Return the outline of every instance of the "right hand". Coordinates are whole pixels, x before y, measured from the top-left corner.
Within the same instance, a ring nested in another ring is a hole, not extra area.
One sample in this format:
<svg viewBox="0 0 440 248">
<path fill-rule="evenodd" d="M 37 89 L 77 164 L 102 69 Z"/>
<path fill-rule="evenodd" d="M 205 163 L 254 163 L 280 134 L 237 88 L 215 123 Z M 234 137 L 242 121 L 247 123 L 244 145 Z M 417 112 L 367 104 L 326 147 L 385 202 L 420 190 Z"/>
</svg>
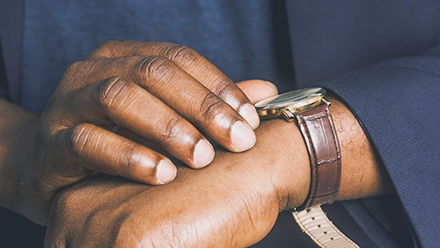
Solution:
<svg viewBox="0 0 440 248">
<path fill-rule="evenodd" d="M 52 202 L 50 224 L 46 233 L 45 247 L 226 247 L 247 247 L 257 242 L 266 236 L 276 221 L 279 211 L 301 205 L 308 193 L 310 172 L 308 155 L 298 127 L 282 120 L 264 121 L 256 132 L 259 140 L 253 149 L 243 154 L 235 154 L 218 150 L 212 166 L 197 171 L 179 166 L 179 173 L 175 182 L 159 187 L 143 185 L 119 178 L 102 175 L 90 177 L 58 193 Z"/>
<path fill-rule="evenodd" d="M 25 187 L 22 191 L 26 200 L 21 208 L 24 215 L 41 224 L 45 223 L 51 199 L 58 190 L 87 176 L 93 171 L 120 176 L 143 183 L 156 185 L 170 182 L 175 178 L 177 170 L 171 161 L 163 154 L 159 153 L 118 134 L 118 128 L 159 145 L 163 150 L 192 168 L 202 168 L 211 162 L 214 156 L 214 151 L 206 136 L 230 151 L 239 152 L 247 150 L 255 144 L 256 137 L 253 131 L 259 124 L 259 118 L 250 101 L 238 87 L 222 72 L 202 56 L 188 47 L 167 43 L 120 42 L 111 41 L 103 44 L 84 59 L 69 66 L 64 73 L 57 88 L 51 97 L 42 116 L 36 126 L 35 141 L 28 143 L 33 154 L 26 168 L 20 168 Z"/>
</svg>

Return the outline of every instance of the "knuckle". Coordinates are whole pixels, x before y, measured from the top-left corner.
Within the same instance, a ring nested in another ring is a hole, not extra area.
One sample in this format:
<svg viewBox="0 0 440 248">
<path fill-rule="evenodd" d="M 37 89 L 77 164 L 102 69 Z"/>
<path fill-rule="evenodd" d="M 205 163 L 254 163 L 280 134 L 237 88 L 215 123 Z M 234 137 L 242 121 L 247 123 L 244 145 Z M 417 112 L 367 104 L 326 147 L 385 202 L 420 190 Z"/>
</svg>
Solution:
<svg viewBox="0 0 440 248">
<path fill-rule="evenodd" d="M 94 131 L 92 125 L 83 123 L 73 127 L 67 130 L 66 138 L 66 142 L 69 146 L 71 148 L 71 152 L 78 157 L 81 157 L 85 150 L 89 145 L 92 136 Z"/>
<path fill-rule="evenodd" d="M 100 45 L 97 50 L 98 51 L 102 53 L 111 57 L 117 57 L 116 52 L 119 48 L 122 44 L 123 46 L 124 41 L 114 40 L 107 40 Z"/>
<path fill-rule="evenodd" d="M 124 149 L 123 153 L 122 154 L 119 158 L 120 158 L 119 164 L 122 165 L 120 168 L 119 174 L 122 175 L 132 174 L 136 172 L 136 171 L 139 167 L 140 166 L 141 158 L 140 154 L 137 148 L 133 145 L 127 145 Z"/>
<path fill-rule="evenodd" d="M 145 85 L 148 88 L 154 84 L 152 83 L 156 83 L 165 81 L 169 81 L 174 74 L 173 71 L 173 66 L 171 61 L 164 57 L 160 56 L 147 56 L 139 62 L 138 66 L 138 70 L 141 76 L 149 84 Z"/>
<path fill-rule="evenodd" d="M 129 51 L 129 48 L 134 46 L 140 42 L 129 40 L 120 41 L 118 40 L 108 40 L 103 43 L 93 52 L 92 53 L 92 57 L 95 56 L 101 56 L 113 58 L 130 55 L 131 54 L 127 54 L 127 51 Z"/>
<path fill-rule="evenodd" d="M 177 141 L 182 139 L 186 134 L 186 132 L 185 128 L 183 124 L 183 120 L 177 117 L 173 117 L 168 120 L 167 121 L 162 131 L 159 139 L 164 143 L 173 143 Z"/>
<path fill-rule="evenodd" d="M 116 40 L 108 40 L 104 42 L 99 46 L 90 54 L 86 57 L 86 60 L 89 59 L 96 57 L 114 57 L 114 50 L 118 47 L 121 42 Z"/>
<path fill-rule="evenodd" d="M 171 44 L 166 47 L 165 54 L 165 56 L 178 64 L 183 65 L 186 67 L 190 65 L 199 57 L 199 53 L 190 47 L 184 45 L 176 44 Z"/>
<path fill-rule="evenodd" d="M 82 71 L 84 67 L 84 62 L 82 61 L 78 61 L 69 65 L 64 72 L 65 75 L 69 75 L 76 74 L 79 72 L 77 71 Z"/>
<path fill-rule="evenodd" d="M 197 111 L 199 114 L 202 121 L 212 121 L 219 116 L 221 116 L 224 110 L 224 106 L 223 101 L 210 91 L 209 93 L 205 95 L 202 101 L 200 102 L 199 107 Z"/>
<path fill-rule="evenodd" d="M 103 109 L 108 111 L 112 109 L 115 105 L 118 106 L 122 105 L 132 93 L 134 89 L 128 81 L 120 77 L 113 77 L 103 81 L 103 82 L 96 87 L 93 95 L 93 99 L 96 105 L 100 106 Z"/>
<path fill-rule="evenodd" d="M 114 40 L 108 40 L 104 42 L 100 45 L 100 47 L 105 48 L 111 48 L 115 46 L 118 46 L 121 42 L 122 41 Z"/>
<path fill-rule="evenodd" d="M 234 91 L 235 84 L 229 83 L 223 77 L 219 77 L 214 81 L 216 82 L 218 82 L 213 85 L 212 91 L 220 98 L 222 98 L 224 99 Z"/>
<path fill-rule="evenodd" d="M 141 42 L 140 42 L 132 40 L 125 40 L 121 41 L 117 41 L 118 43 L 116 44 L 120 47 L 128 48 L 135 47 L 137 45 L 143 43 Z"/>
</svg>

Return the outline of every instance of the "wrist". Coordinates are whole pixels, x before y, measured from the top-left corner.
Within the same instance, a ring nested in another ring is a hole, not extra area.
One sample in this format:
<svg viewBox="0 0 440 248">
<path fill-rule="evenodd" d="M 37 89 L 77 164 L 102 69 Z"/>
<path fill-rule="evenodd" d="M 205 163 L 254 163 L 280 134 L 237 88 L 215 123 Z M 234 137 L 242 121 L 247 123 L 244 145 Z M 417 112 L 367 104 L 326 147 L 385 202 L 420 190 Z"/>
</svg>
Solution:
<svg viewBox="0 0 440 248">
<path fill-rule="evenodd" d="M 331 103 L 325 98 L 326 90 L 322 88 L 317 87 L 315 88 L 305 88 L 289 92 L 266 99 L 255 104 L 257 111 L 262 119 L 276 119 L 280 118 L 290 122 L 295 122 L 301 132 L 307 151 L 310 163 L 310 174 L 308 177 L 310 181 L 308 194 L 303 204 L 294 210 L 300 210 L 317 205 L 332 203 L 338 191 L 341 173 L 340 150 L 337 136 L 328 107 Z"/>
<path fill-rule="evenodd" d="M 30 200 L 27 198 L 35 197 L 31 191 L 33 187 L 29 182 L 29 178 L 30 174 L 33 174 L 32 169 L 33 158 L 34 158 L 33 147 L 35 136 L 38 125 L 38 117 L 34 115 L 29 115 L 18 121 L 13 125 L 6 129 L 2 129 L 3 133 L 1 143 L 7 146 L 7 148 L 2 147 L 2 157 L 0 177 L 1 205 L 26 217 L 32 219 L 27 210 L 26 204 Z"/>
<path fill-rule="evenodd" d="M 260 161 L 263 153 L 267 167 L 265 177 L 271 172 L 274 174 L 272 184 L 275 189 L 274 191 L 279 203 L 279 211 L 292 209 L 301 205 L 305 200 L 309 191 L 310 181 L 310 163 L 306 147 L 300 131 L 298 127 L 295 123 L 289 122 L 279 119 L 261 122 L 260 128 L 256 130 L 258 140 L 256 146 L 248 152 L 255 152 Z"/>
<path fill-rule="evenodd" d="M 332 104 L 329 108 L 333 120 L 336 133 L 338 137 L 341 156 L 341 174 L 339 190 L 335 197 L 335 200 L 343 200 L 367 197 L 393 192 L 393 187 L 386 171 L 380 162 L 362 128 L 358 121 L 352 113 L 339 99 L 334 96 L 328 96 L 329 99 Z M 263 122 L 270 126 L 269 130 L 273 130 L 271 138 L 273 139 L 271 143 L 275 149 L 276 153 L 284 158 L 284 160 L 278 160 L 278 164 L 277 171 L 282 173 L 278 175 L 279 181 L 274 183 L 280 189 L 284 189 L 280 195 L 280 210 L 291 209 L 301 206 L 306 199 L 309 191 L 311 176 L 310 161 L 303 137 L 297 124 L 278 119 L 267 122 Z M 259 141 L 262 139 L 258 137 Z"/>
<path fill-rule="evenodd" d="M 239 154 L 219 150 L 212 164 L 201 170 L 195 170 L 184 167 L 178 168 L 178 175 L 173 183 L 157 187 L 150 187 L 118 178 L 103 175 L 86 179 L 66 189 L 53 199 L 51 225 L 49 232 L 74 226 L 98 232 L 100 237 L 114 237 L 115 230 L 134 231 L 130 234 L 161 240 L 167 240 L 163 233 L 173 233 L 173 237 L 185 237 L 185 242 L 191 242 L 195 237 L 200 246 L 211 246 L 231 240 L 231 246 L 247 246 L 265 237 L 276 221 L 279 211 L 301 205 L 308 192 L 310 174 L 307 154 L 302 137 L 296 125 L 280 120 L 264 121 L 256 131 L 258 139 L 254 148 Z M 98 223 L 101 228 L 89 228 L 89 226 Z M 133 221 L 117 221 L 123 213 L 123 220 L 135 220 Z M 85 240 L 83 232 L 78 238 Z M 84 234 L 96 237 L 93 232 Z M 208 236 L 208 243 L 201 243 Z M 102 226 L 103 221 L 111 224 Z M 187 232 L 196 228 L 196 232 Z"/>
<path fill-rule="evenodd" d="M 393 192 L 394 188 L 386 170 L 382 165 L 379 158 L 375 153 L 373 146 L 368 139 L 358 120 L 347 106 L 335 95 L 330 95 L 329 100 L 333 103 L 329 108 L 332 115 L 339 141 L 341 150 L 342 163 L 341 178 L 339 190 L 334 200 L 345 200 L 369 197 Z"/>
</svg>

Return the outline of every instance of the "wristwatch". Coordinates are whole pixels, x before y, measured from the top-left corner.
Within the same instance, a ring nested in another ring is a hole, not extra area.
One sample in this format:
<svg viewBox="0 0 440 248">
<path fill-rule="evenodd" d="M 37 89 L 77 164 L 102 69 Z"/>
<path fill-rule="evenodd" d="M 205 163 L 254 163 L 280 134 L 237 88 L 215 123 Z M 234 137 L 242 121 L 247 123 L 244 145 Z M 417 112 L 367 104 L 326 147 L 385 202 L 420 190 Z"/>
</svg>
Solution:
<svg viewBox="0 0 440 248">
<path fill-rule="evenodd" d="M 301 132 L 307 148 L 309 156 L 311 169 L 311 177 L 308 195 L 304 203 L 299 207 L 293 210 L 300 211 L 313 206 L 333 203 L 335 196 L 339 189 L 341 170 L 341 158 L 339 145 L 336 132 L 334 126 L 328 107 L 330 103 L 325 97 L 326 91 L 322 88 L 307 88 L 289 92 L 260 101 L 255 106 L 261 119 L 267 119 L 282 118 L 289 122 L 296 122 Z"/>
</svg>

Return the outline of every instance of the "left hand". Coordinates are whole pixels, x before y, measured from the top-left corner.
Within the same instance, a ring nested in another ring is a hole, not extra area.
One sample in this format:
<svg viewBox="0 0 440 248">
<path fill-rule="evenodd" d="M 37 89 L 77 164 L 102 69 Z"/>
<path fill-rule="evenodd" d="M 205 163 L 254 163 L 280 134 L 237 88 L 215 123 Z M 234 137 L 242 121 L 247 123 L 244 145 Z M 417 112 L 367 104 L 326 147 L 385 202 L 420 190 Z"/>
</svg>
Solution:
<svg viewBox="0 0 440 248">
<path fill-rule="evenodd" d="M 177 170 L 169 158 L 175 158 L 192 168 L 203 168 L 211 162 L 215 153 L 207 138 L 232 152 L 242 152 L 252 147 L 256 140 L 253 129 L 259 125 L 259 118 L 249 99 L 228 77 L 205 58 L 192 49 L 181 45 L 161 42 L 107 41 L 81 61 L 71 64 L 65 71 L 56 89 L 49 100 L 42 116 L 38 117 L 21 110 L 20 121 L 9 121 L 13 115 L 4 113 L 5 118 L 0 122 L 0 153 L 0 205 L 13 210 L 39 224 L 47 225 L 50 203 L 57 191 L 74 183 L 95 172 L 121 176 L 142 183 L 156 185 L 169 183 L 175 178 Z M 161 153 L 138 143 L 137 139 L 149 140 L 163 149 Z M 15 112 L 11 104 L 0 102 L 0 108 Z M 123 136 L 127 132 L 131 133 L 133 137 Z"/>
</svg>

